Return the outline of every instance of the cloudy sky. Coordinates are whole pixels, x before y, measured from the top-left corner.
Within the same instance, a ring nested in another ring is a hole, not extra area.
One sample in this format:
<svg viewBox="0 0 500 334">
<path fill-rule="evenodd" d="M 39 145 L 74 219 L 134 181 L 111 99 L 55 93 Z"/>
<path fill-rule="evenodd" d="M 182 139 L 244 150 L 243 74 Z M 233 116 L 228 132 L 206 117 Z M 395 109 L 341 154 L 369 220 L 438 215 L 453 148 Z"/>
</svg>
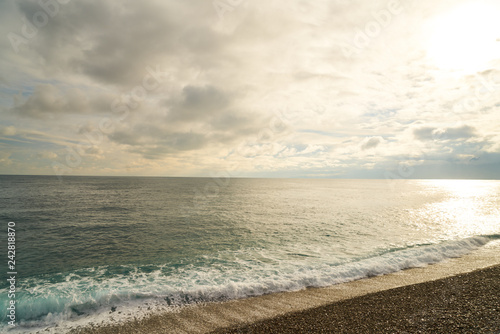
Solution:
<svg viewBox="0 0 500 334">
<path fill-rule="evenodd" d="M 211 176 L 393 178 L 500 178 L 500 5 L 497 1 L 419 0 L 398 1 L 314 0 L 247 0 L 184 1 L 176 0 L 119 1 L 85 0 L 0 0 L 0 174 L 192 176 Z"/>
</svg>

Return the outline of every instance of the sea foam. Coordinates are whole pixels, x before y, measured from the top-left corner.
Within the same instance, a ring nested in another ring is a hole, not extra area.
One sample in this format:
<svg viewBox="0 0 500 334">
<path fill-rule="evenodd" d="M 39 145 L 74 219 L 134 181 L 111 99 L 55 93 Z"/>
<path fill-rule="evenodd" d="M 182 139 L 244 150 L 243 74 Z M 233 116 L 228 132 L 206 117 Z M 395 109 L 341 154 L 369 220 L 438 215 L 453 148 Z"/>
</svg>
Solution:
<svg viewBox="0 0 500 334">
<path fill-rule="evenodd" d="M 87 323 L 120 322 L 135 317 L 142 317 L 157 311 L 174 311 L 180 307 L 197 303 L 229 300 L 261 295 L 275 292 L 294 291 L 310 287 L 323 287 L 373 276 L 382 275 L 413 267 L 419 267 L 464 255 L 486 244 L 491 240 L 500 238 L 498 235 L 468 237 L 464 239 L 403 248 L 387 249 L 376 254 L 340 264 L 336 262 L 299 267 L 280 266 L 275 264 L 261 263 L 252 267 L 230 266 L 226 268 L 213 268 L 208 265 L 202 268 L 191 267 L 165 274 L 165 268 L 161 266 L 152 271 L 143 272 L 140 267 L 128 268 L 125 274 L 112 274 L 109 267 L 91 268 L 65 274 L 58 274 L 59 282 L 47 277 L 33 278 L 23 283 L 25 290 L 19 294 L 17 312 L 19 323 L 13 332 L 31 332 L 47 326 L 52 327 L 58 325 L 60 329 Z M 6 291 L 2 291 L 1 297 L 3 306 L 7 305 Z"/>
</svg>

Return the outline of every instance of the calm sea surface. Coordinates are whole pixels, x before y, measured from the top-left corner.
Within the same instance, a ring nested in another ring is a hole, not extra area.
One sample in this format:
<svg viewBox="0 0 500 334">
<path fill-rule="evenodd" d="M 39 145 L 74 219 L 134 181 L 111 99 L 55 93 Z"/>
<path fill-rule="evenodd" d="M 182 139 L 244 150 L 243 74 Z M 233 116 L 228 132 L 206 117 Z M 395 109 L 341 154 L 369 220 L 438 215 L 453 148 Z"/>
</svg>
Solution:
<svg viewBox="0 0 500 334">
<path fill-rule="evenodd" d="M 1 265 L 0 303 L 1 331 L 6 329 L 8 297 L 7 271 L 7 224 L 14 221 L 16 233 L 16 310 L 17 330 L 28 330 L 107 314 L 114 308 L 124 316 L 137 315 L 143 307 L 168 308 L 204 301 L 216 301 L 333 284 L 436 262 L 470 252 L 500 237 L 500 181 L 415 180 L 233 179 L 111 177 L 64 177 L 61 182 L 53 176 L 0 176 L 0 244 L 5 253 Z"/>
</svg>

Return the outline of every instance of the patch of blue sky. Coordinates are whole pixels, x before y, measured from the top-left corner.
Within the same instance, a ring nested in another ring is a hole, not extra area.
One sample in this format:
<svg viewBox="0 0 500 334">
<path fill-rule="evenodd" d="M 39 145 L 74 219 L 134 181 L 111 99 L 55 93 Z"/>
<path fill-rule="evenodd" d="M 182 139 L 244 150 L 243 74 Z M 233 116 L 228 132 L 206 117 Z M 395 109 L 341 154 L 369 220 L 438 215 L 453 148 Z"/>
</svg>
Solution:
<svg viewBox="0 0 500 334">
<path fill-rule="evenodd" d="M 30 79 L 21 80 L 16 83 L 11 83 L 7 86 L 0 85 L 0 95 L 6 94 L 11 96 L 14 95 L 19 95 L 26 98 L 32 95 L 36 89 L 37 86 L 44 85 L 51 85 L 58 88 L 63 92 L 72 89 L 76 88 L 85 91 L 102 91 L 102 88 L 98 87 L 92 87 L 84 84 L 74 85 L 70 83 L 58 80 L 52 79 L 48 80 L 38 79 L 28 78 Z"/>
<path fill-rule="evenodd" d="M 50 150 L 59 149 L 63 146 L 52 142 L 46 141 L 41 141 L 38 139 L 34 139 L 17 136 L 11 136 L 7 137 L 0 137 L 0 144 L 11 147 L 11 148 L 16 147 L 34 147 L 38 149 L 45 150 Z"/>
</svg>

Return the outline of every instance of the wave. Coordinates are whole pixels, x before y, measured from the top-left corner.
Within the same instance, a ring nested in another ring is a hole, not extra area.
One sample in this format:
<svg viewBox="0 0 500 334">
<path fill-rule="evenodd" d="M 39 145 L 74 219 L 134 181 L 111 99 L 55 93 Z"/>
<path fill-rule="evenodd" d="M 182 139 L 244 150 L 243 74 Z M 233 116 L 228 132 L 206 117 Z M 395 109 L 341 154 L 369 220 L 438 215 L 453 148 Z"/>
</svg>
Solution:
<svg viewBox="0 0 500 334">
<path fill-rule="evenodd" d="M 17 296 L 17 308 L 16 315 L 19 320 L 20 329 L 51 325 L 95 315 L 112 313 L 119 309 L 124 317 L 131 314 L 138 317 L 147 310 L 166 309 L 197 303 L 229 300 L 285 291 L 294 291 L 310 287 L 324 287 L 368 277 L 386 274 L 413 267 L 421 267 L 447 259 L 462 256 L 482 246 L 495 239 L 500 239 L 500 235 L 473 236 L 465 239 L 387 250 L 373 256 L 341 264 L 337 263 L 328 263 L 290 267 L 261 263 L 252 267 L 235 265 L 217 266 L 207 264 L 203 267 L 187 266 L 174 268 L 167 266 L 147 266 L 147 271 L 137 267 L 121 268 L 118 272 L 110 267 L 91 268 L 64 274 L 27 279 L 21 283 Z M 0 303 L 5 311 L 8 301 L 6 288 L 0 292 Z M 6 324 L 6 313 L 4 313 L 2 323 Z"/>
</svg>

